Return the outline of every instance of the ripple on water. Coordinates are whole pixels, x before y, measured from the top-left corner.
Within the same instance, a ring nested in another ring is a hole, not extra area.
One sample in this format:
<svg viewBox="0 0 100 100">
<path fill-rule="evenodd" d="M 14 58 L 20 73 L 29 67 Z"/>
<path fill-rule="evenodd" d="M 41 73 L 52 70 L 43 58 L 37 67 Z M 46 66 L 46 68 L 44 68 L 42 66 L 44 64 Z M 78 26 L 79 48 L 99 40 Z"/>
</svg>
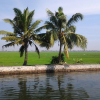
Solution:
<svg viewBox="0 0 100 100">
<path fill-rule="evenodd" d="M 56 73 L 40 74 L 20 75 L 4 76 L 0 76 L 0 100 L 100 100 L 100 72 L 75 72 L 73 73 L 60 73 L 54 74 Z"/>
</svg>

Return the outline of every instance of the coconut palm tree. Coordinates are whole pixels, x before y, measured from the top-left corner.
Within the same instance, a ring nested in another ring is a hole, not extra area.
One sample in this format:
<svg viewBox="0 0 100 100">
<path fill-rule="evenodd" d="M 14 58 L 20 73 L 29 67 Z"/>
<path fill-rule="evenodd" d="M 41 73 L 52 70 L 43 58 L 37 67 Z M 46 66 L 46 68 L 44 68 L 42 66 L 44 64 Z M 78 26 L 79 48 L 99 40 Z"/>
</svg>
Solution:
<svg viewBox="0 0 100 100">
<path fill-rule="evenodd" d="M 58 40 L 60 45 L 59 52 L 59 57 L 58 61 L 60 64 L 61 58 L 61 54 L 62 46 L 64 46 L 64 52 L 69 60 L 69 57 L 68 48 L 72 49 L 74 46 L 75 45 L 79 47 L 79 46 L 84 49 L 86 48 L 87 43 L 87 39 L 83 36 L 75 33 L 76 28 L 75 27 L 74 25 L 73 27 L 73 23 L 83 19 L 83 15 L 81 13 L 77 13 L 72 16 L 68 21 L 66 17 L 66 16 L 63 12 L 63 8 L 61 7 L 59 7 L 58 10 L 59 11 L 54 13 L 52 12 L 48 9 L 47 8 L 47 13 L 49 17 L 50 20 L 45 22 L 47 30 L 46 34 L 40 34 L 39 36 L 43 37 L 40 39 L 42 40 L 40 43 L 39 41 L 41 47 L 42 46 L 46 46 L 47 49 L 52 46 L 54 45 L 54 41 Z M 44 43 L 43 41 L 44 40 Z"/>
<path fill-rule="evenodd" d="M 13 27 L 14 31 L 13 33 L 11 32 L 4 31 L 0 31 L 0 34 L 5 35 L 7 36 L 3 37 L 2 38 L 2 39 L 8 41 L 6 42 L 11 42 L 5 45 L 2 46 L 5 47 L 14 46 L 15 44 L 20 45 L 21 45 L 20 50 L 19 48 L 20 56 L 21 57 L 22 57 L 25 50 L 25 57 L 23 65 L 27 65 L 27 52 L 28 46 L 34 44 L 37 52 L 39 55 L 39 50 L 38 48 L 34 43 L 33 39 L 37 38 L 36 37 L 36 33 L 38 32 L 45 27 L 45 25 L 38 28 L 39 27 L 37 27 L 42 20 L 38 20 L 34 22 L 33 21 L 33 16 L 35 11 L 34 10 L 30 12 L 29 12 L 28 8 L 25 9 L 23 13 L 22 13 L 20 9 L 16 8 L 14 8 L 15 16 L 13 20 L 9 19 L 4 19 L 5 22 L 10 23 Z"/>
</svg>

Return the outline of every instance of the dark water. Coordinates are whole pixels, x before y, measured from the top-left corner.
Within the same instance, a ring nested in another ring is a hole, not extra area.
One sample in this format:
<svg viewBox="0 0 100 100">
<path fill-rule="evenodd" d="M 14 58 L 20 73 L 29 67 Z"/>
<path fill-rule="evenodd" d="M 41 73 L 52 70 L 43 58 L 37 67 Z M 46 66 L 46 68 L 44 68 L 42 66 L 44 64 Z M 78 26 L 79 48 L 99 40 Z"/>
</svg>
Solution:
<svg viewBox="0 0 100 100">
<path fill-rule="evenodd" d="M 3 76 L 5 77 L 0 76 L 0 100 L 100 100 L 100 72 L 77 72 L 73 73 L 60 73 L 38 74 L 33 74 L 23 75 L 19 75 Z"/>
</svg>

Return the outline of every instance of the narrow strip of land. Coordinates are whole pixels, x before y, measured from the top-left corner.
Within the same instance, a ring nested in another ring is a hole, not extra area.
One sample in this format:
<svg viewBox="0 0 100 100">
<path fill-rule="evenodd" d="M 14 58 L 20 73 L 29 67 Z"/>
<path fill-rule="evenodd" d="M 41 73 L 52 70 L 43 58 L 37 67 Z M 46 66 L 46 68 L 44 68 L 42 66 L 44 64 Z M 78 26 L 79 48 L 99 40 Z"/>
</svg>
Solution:
<svg viewBox="0 0 100 100">
<path fill-rule="evenodd" d="M 1 66 L 0 69 L 0 75 L 4 75 L 9 74 L 7 75 L 12 74 L 18 74 L 33 73 L 41 73 L 46 72 L 44 73 L 49 72 L 66 72 L 81 71 L 96 71 L 100 70 L 100 64 L 82 64 L 80 65 L 42 65 L 28 66 L 3 66 L 5 67 Z"/>
</svg>

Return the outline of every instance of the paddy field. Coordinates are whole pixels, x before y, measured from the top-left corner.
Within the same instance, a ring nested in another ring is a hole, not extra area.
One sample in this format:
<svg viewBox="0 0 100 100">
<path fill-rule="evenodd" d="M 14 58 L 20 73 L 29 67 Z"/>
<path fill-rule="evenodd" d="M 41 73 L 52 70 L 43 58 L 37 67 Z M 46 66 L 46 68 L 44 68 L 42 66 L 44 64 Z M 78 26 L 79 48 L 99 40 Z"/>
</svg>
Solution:
<svg viewBox="0 0 100 100">
<path fill-rule="evenodd" d="M 80 60 L 82 61 L 78 63 L 87 64 L 100 64 L 100 52 L 69 52 L 69 61 L 65 56 L 65 62 L 68 64 L 77 64 L 77 61 L 81 61 Z M 19 66 L 23 65 L 24 60 L 24 56 L 22 57 L 21 58 L 19 52 L 0 52 L 0 66 Z M 28 52 L 28 60 L 27 65 L 41 65 L 50 64 L 50 62 L 52 58 L 52 56 L 57 56 L 58 54 L 58 52 L 40 52 L 40 58 L 39 58 L 37 53 L 35 52 Z"/>
</svg>

